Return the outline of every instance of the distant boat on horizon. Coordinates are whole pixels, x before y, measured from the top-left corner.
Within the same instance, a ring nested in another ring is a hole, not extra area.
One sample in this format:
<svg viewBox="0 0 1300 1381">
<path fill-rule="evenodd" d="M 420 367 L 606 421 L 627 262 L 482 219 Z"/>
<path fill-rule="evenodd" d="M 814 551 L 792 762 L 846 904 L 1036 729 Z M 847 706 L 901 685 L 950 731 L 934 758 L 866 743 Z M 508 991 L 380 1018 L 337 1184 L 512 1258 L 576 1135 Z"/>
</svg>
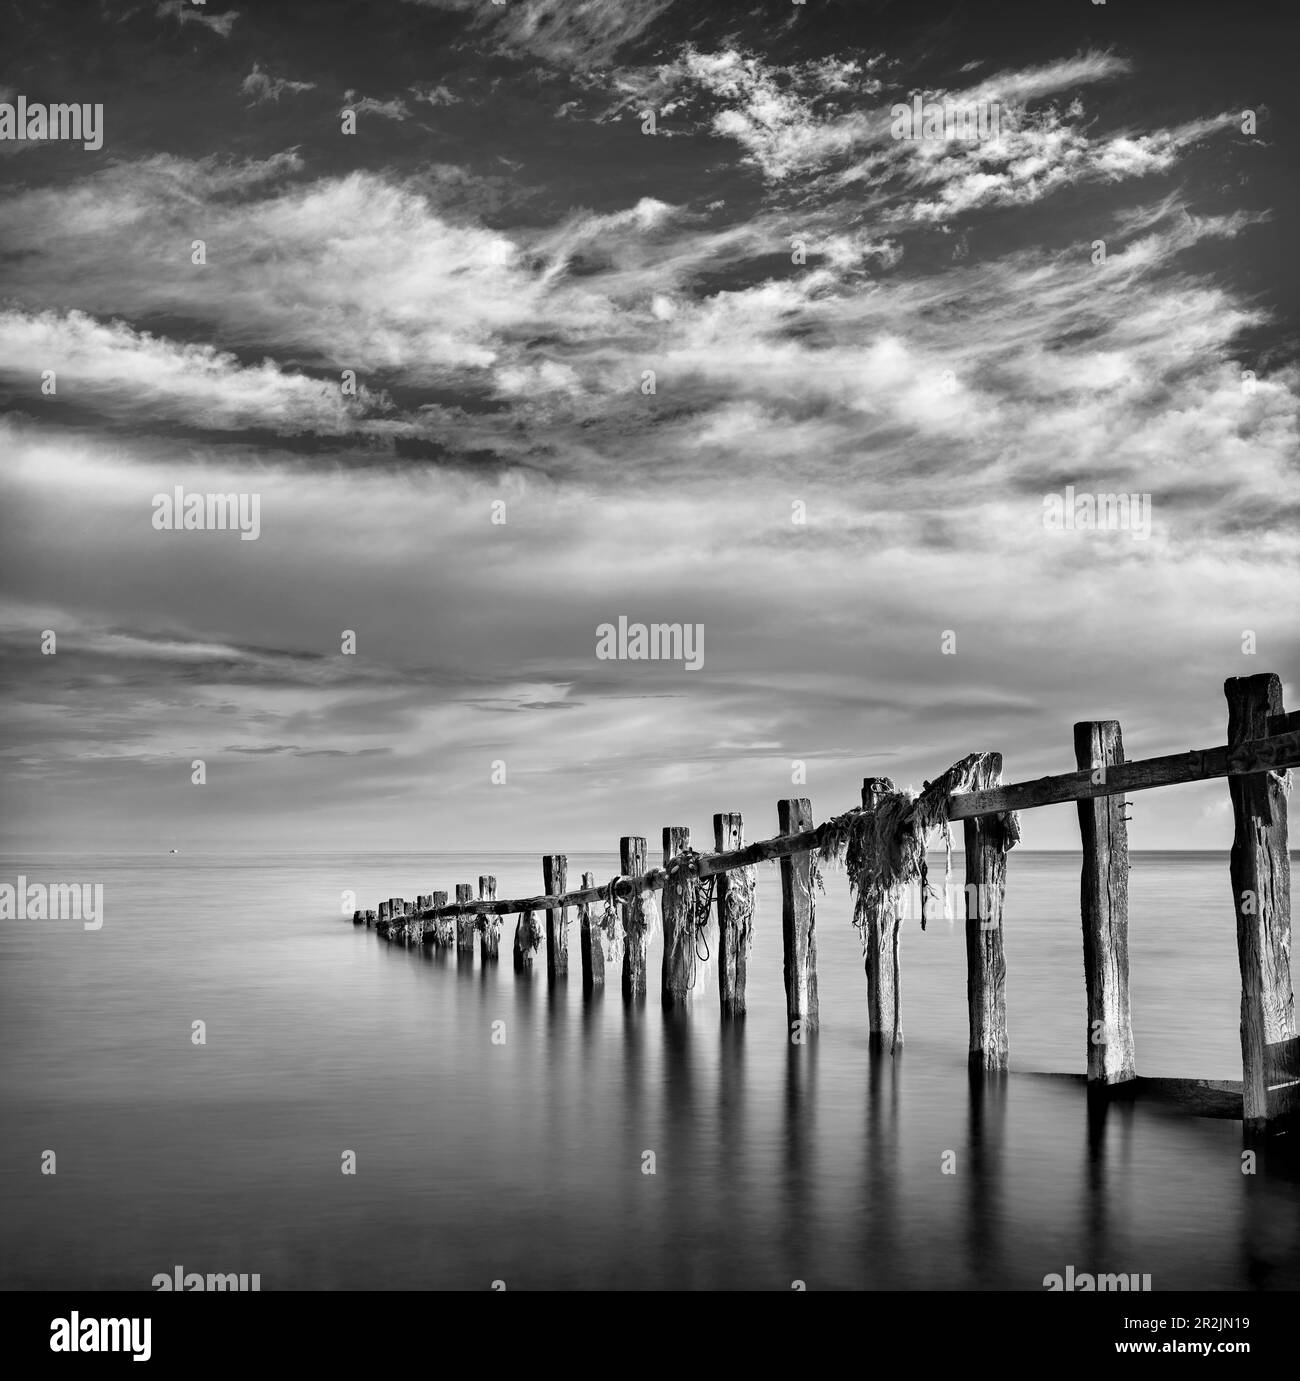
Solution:
<svg viewBox="0 0 1300 1381">
<path fill-rule="evenodd" d="M 169 850 L 169 854 L 174 855 L 178 854 L 180 850 L 173 848 Z"/>
</svg>

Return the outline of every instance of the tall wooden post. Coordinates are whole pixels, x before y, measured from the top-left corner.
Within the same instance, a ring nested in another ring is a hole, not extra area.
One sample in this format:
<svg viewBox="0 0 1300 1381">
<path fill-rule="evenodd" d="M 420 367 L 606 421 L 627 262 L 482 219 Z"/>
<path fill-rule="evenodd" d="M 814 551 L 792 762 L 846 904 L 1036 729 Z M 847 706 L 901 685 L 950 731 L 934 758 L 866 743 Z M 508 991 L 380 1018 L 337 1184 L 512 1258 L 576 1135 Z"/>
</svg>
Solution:
<svg viewBox="0 0 1300 1381">
<path fill-rule="evenodd" d="M 1077 806 L 1082 844 L 1081 909 L 1087 1006 L 1087 1075 L 1090 1085 L 1107 1086 L 1133 1081 L 1137 1076 L 1130 1008 L 1128 936 L 1128 895 L 1129 859 L 1123 795 L 1118 793 L 1079 801 Z M 1106 770 L 1124 762 L 1121 728 L 1117 721 L 1087 721 L 1074 724 L 1074 746 L 1078 769 L 1091 771 L 1095 781 L 1104 782 Z"/>
<path fill-rule="evenodd" d="M 684 873 L 679 873 L 664 884 L 661 905 L 663 928 L 663 954 L 661 970 L 661 1000 L 665 1010 L 684 1007 L 688 1000 L 693 982 L 695 959 L 694 887 L 692 878 Z M 691 836 L 689 826 L 664 827 L 662 838 L 664 867 L 681 851 L 690 847 Z"/>
<path fill-rule="evenodd" d="M 484 913 L 477 919 L 480 939 L 480 964 L 499 961 L 499 938 L 502 924 L 500 917 L 490 913 Z M 492 900 L 496 898 L 497 883 L 496 876 L 482 874 L 479 878 L 479 900 Z"/>
<path fill-rule="evenodd" d="M 560 978 L 568 977 L 568 907 L 546 910 L 547 968 L 548 984 L 553 984 Z M 567 890 L 567 856 L 557 855 L 543 857 L 543 870 L 544 892 L 546 896 L 559 896 Z"/>
<path fill-rule="evenodd" d="M 605 960 L 598 919 L 593 917 L 594 905 L 588 901 L 579 906 L 580 944 L 583 991 L 588 994 L 598 986 L 603 986 L 605 979 Z M 595 886 L 594 874 L 585 871 L 582 876 L 582 888 L 588 890 Z"/>
<path fill-rule="evenodd" d="M 1005 892 L 1006 852 L 1018 839 L 1018 825 L 1013 814 L 967 818 L 964 823 L 966 921 L 965 930 L 968 972 L 969 1051 L 967 1060 L 971 1071 L 1000 1072 L 1008 1068 L 1008 1044 L 1005 987 L 1006 970 L 1003 940 L 1003 909 Z M 1001 784 L 1001 754 L 982 754 L 970 787 L 978 791 Z"/>
<path fill-rule="evenodd" d="M 812 855 L 806 852 L 780 859 L 783 913 L 782 922 L 788 1036 L 793 1043 L 800 1043 L 816 1033 L 819 1022 L 816 953 L 815 911 L 812 893 Z M 813 820 L 809 800 L 801 798 L 778 801 L 779 832 L 788 836 L 812 828 Z"/>
<path fill-rule="evenodd" d="M 727 873 L 717 874 L 716 888 L 719 923 L 719 988 L 721 1013 L 723 1020 L 744 1017 L 746 1009 L 746 989 L 747 967 L 751 946 L 757 870 L 752 866 L 737 871 L 744 876 Z M 740 849 L 744 844 L 743 822 L 740 813 L 718 813 L 713 816 L 715 848 L 718 852 Z"/>
<path fill-rule="evenodd" d="M 901 1023 L 899 949 L 901 887 L 886 893 L 866 916 L 863 936 L 869 1023 L 869 1049 L 874 1052 L 896 1054 L 904 1044 Z M 885 794 L 894 791 L 894 784 L 889 778 L 867 778 L 862 785 L 862 806 L 868 810 L 877 808 Z"/>
<path fill-rule="evenodd" d="M 474 938 L 475 918 L 473 914 L 461 914 L 456 917 L 456 947 L 458 952 L 472 956 L 474 947 Z M 468 883 L 456 884 L 456 901 L 458 905 L 467 904 L 473 901 L 473 886 Z"/>
<path fill-rule="evenodd" d="M 648 938 L 642 897 L 637 893 L 630 902 L 621 904 L 623 935 L 622 991 L 625 998 L 644 997 L 647 989 L 647 964 Z M 646 871 L 646 840 L 642 837 L 622 837 L 620 841 L 620 867 L 623 875 L 641 877 Z"/>
<path fill-rule="evenodd" d="M 1257 1132 L 1295 1106 L 1294 1057 L 1296 1032 L 1293 988 L 1289 965 L 1291 943 L 1290 874 L 1286 793 L 1278 776 L 1272 772 L 1228 777 L 1235 827 L 1229 866 L 1236 913 L 1238 953 L 1242 985 L 1240 1028 L 1243 1057 L 1243 1115 L 1246 1131 Z M 1224 689 L 1228 704 L 1228 745 L 1230 752 L 1244 742 L 1267 735 L 1269 718 L 1284 715 L 1281 681 L 1274 673 L 1227 679 Z"/>
</svg>

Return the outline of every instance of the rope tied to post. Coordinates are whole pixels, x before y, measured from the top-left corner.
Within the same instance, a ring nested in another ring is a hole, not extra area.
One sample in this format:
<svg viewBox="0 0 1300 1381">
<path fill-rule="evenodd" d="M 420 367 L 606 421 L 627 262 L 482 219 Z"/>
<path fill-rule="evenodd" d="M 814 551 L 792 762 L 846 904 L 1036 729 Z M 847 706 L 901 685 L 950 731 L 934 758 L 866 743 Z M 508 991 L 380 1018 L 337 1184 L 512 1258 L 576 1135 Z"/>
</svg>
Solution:
<svg viewBox="0 0 1300 1381">
<path fill-rule="evenodd" d="M 683 893 L 681 909 L 689 918 L 689 924 L 678 929 L 673 938 L 673 958 L 677 955 L 682 945 L 689 942 L 692 948 L 688 989 L 693 989 L 699 974 L 700 966 L 708 963 L 711 957 L 707 935 L 707 929 L 713 906 L 716 886 L 716 875 L 710 875 L 706 881 L 700 877 L 700 865 L 703 854 L 687 845 L 665 864 L 665 894 L 670 887 Z"/>
<path fill-rule="evenodd" d="M 619 893 L 624 884 L 630 883 L 631 879 L 629 875 L 615 874 L 602 890 L 603 913 L 596 925 L 601 934 L 607 958 L 616 962 L 620 956 L 620 939 L 616 907 L 620 900 Z"/>
</svg>

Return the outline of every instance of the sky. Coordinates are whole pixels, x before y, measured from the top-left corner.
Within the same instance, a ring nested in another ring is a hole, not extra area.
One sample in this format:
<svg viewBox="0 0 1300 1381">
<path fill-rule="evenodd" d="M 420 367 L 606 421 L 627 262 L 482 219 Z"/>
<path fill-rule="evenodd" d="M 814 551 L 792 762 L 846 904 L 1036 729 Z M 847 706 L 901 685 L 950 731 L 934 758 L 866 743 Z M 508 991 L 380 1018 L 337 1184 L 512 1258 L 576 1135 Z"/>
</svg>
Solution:
<svg viewBox="0 0 1300 1381">
<path fill-rule="evenodd" d="M 311 4 L 97 3 L 1 4 L 0 102 L 103 104 L 102 142 L 0 140 L 0 843 L 10 849 L 243 853 L 261 850 L 614 850 L 620 837 L 687 823 L 708 847 L 714 811 L 742 811 L 749 840 L 777 833 L 776 801 L 806 795 L 818 820 L 856 805 L 864 775 L 916 788 L 968 752 L 1001 751 L 1007 781 L 1072 770 L 1075 720 L 1118 718 L 1130 759 L 1224 742 L 1223 678 L 1274 670 L 1297 707 L 1298 405 L 1294 25 L 1282 5 L 691 3 L 687 0 L 324 0 Z M 1135 795 L 1132 848 L 1227 848 L 1233 823 L 1224 782 Z M 701 627 L 700 664 L 598 657 L 599 627 L 620 620 Z M 155 498 L 176 491 L 256 497 L 259 530 L 159 530 Z M 896 138 L 891 108 L 914 99 L 998 108 L 988 139 Z M 1044 514 L 1067 493 L 1137 495 L 1150 530 L 1051 528 Z M 1023 816 L 1023 848 L 1077 848 L 1076 810 L 1062 805 Z"/>
</svg>

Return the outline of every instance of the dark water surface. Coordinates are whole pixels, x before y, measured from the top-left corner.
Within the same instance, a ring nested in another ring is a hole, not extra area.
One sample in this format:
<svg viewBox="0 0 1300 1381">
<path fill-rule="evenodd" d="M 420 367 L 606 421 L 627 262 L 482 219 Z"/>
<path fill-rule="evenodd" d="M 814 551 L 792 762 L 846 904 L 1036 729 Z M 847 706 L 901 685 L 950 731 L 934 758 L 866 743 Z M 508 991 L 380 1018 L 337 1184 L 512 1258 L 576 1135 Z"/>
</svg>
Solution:
<svg viewBox="0 0 1300 1381">
<path fill-rule="evenodd" d="M 778 871 L 762 868 L 746 1022 L 722 1028 L 712 967 L 687 1019 L 665 1019 L 658 1002 L 659 945 L 652 946 L 649 1002 L 626 1008 L 617 985 L 584 1002 L 574 927 L 569 983 L 548 992 L 543 954 L 531 978 L 512 972 L 508 918 L 498 966 L 390 946 L 340 915 L 346 888 L 361 908 L 497 873 L 500 896 L 541 892 L 538 858 L 420 855 L 218 858 L 15 857 L 4 860 L 3 881 L 103 881 L 106 923 L 92 934 L 73 922 L 7 921 L 0 927 L 1 1287 L 146 1289 L 160 1271 L 259 1272 L 263 1288 L 489 1288 L 731 1287 L 1039 1289 L 1047 1272 L 1149 1272 L 1154 1288 L 1300 1288 L 1300 1183 L 1274 1153 L 1243 1176 L 1241 1126 L 1140 1106 L 1116 1106 L 1090 1128 L 1082 1088 L 1032 1071 L 1083 1072 L 1085 1028 L 1076 854 L 1016 854 L 1010 860 L 1006 923 L 1012 1077 L 973 1095 L 966 1075 L 965 953 L 961 922 L 907 923 L 902 946 L 903 1055 L 868 1060 L 863 968 L 844 876 L 828 871 L 817 920 L 822 1030 L 815 1044 L 792 1047 L 785 1038 Z M 1226 855 L 1137 854 L 1131 878 L 1132 992 L 1141 1073 L 1240 1079 L 1237 960 Z M 613 856 L 570 856 L 569 877 L 617 870 Z M 192 1021 L 206 1022 L 207 1045 L 191 1044 Z M 45 1150 L 57 1152 L 57 1175 L 40 1173 Z M 356 1152 L 357 1175 L 341 1174 L 343 1152 Z"/>
</svg>

